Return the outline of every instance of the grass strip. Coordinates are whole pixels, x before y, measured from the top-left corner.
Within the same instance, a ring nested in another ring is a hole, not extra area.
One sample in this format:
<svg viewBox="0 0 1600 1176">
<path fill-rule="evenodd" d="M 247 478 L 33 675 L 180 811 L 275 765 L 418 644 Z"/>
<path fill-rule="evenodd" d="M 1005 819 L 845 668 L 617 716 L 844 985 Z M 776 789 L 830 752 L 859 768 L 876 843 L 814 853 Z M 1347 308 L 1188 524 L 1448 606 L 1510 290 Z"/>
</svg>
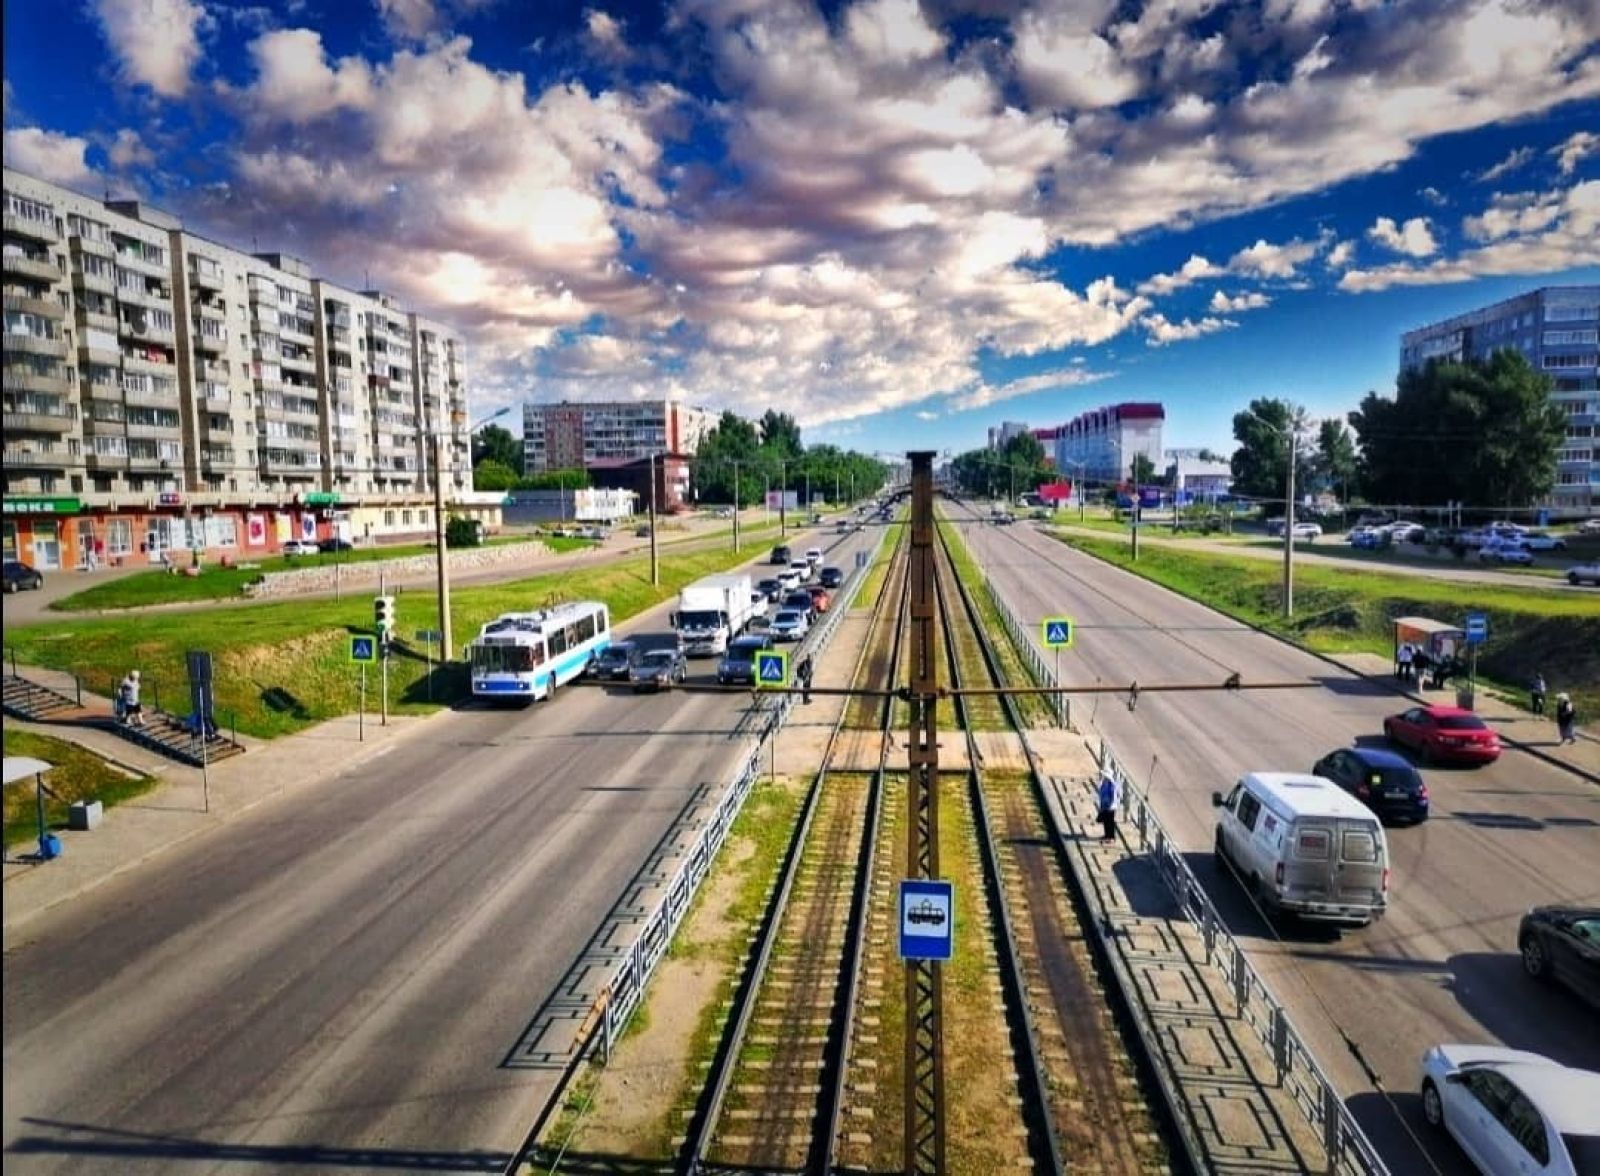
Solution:
<svg viewBox="0 0 1600 1176">
<path fill-rule="evenodd" d="M 99 801 L 108 809 L 151 790 L 157 782 L 154 778 L 120 769 L 84 747 L 48 736 L 7 727 L 3 734 L 4 756 L 32 756 L 54 765 L 46 775 L 45 818 L 47 827 L 57 830 L 66 826 L 69 806 L 80 800 Z M 8 847 L 33 840 L 39 834 L 35 788 L 20 783 L 3 791 L 3 843 Z"/>
<path fill-rule="evenodd" d="M 986 632 L 998 636 L 993 644 L 1005 685 L 1025 684 L 1040 685 L 1029 664 L 1015 647 L 999 614 L 988 594 L 982 590 L 984 576 L 962 538 L 960 527 L 941 521 L 938 525 L 948 541 L 953 563 L 962 582 L 967 585 L 980 623 Z M 1024 726 L 1054 726 L 1055 714 L 1043 696 L 1033 695 L 1012 696 Z"/>
</svg>

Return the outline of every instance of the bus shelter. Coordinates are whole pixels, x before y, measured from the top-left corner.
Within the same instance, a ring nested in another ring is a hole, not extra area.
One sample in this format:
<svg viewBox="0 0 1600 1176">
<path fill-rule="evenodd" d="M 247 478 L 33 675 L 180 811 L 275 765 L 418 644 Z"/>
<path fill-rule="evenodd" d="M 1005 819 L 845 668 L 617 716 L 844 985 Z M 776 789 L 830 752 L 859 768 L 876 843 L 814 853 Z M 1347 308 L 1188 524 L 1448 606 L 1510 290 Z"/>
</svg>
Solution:
<svg viewBox="0 0 1600 1176">
<path fill-rule="evenodd" d="M 54 834 L 50 833 L 46 822 L 44 797 L 45 789 L 43 776 L 54 767 L 50 763 L 31 757 L 7 756 L 0 765 L 0 772 L 5 788 L 17 783 L 24 783 L 31 777 L 35 785 L 38 831 L 39 860 L 44 861 L 50 860 L 60 855 L 60 841 Z"/>
<path fill-rule="evenodd" d="M 1400 646 L 1408 643 L 1418 649 L 1425 650 L 1430 660 L 1435 664 L 1454 661 L 1466 651 L 1466 631 L 1459 626 L 1422 617 L 1401 617 L 1394 620 L 1393 658 L 1397 664 Z"/>
</svg>

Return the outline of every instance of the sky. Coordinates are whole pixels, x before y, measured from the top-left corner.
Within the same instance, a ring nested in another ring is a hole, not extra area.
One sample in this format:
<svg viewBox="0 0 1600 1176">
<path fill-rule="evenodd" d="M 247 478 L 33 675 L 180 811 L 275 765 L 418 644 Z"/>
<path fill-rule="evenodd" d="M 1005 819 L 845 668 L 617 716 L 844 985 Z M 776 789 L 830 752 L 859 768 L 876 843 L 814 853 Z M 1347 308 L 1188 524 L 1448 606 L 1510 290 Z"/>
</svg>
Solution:
<svg viewBox="0 0 1600 1176">
<path fill-rule="evenodd" d="M 1345 414 L 1369 391 L 1393 392 L 1400 332 L 1540 285 L 1600 282 L 1600 6 L 1593 0 L 1037 0 L 674 0 L 664 3 L 497 0 L 67 0 L 13 0 L 4 5 L 5 164 L 90 194 L 139 197 L 236 248 L 291 252 L 339 284 L 381 288 L 463 334 L 474 416 L 528 400 L 672 397 L 753 417 L 772 407 L 796 416 L 807 440 L 887 453 L 975 448 L 1004 419 L 1049 427 L 1102 404 L 1153 399 L 1166 405 L 1166 445 L 1230 449 L 1231 414 L 1259 395 L 1286 398 L 1317 417 Z"/>
</svg>

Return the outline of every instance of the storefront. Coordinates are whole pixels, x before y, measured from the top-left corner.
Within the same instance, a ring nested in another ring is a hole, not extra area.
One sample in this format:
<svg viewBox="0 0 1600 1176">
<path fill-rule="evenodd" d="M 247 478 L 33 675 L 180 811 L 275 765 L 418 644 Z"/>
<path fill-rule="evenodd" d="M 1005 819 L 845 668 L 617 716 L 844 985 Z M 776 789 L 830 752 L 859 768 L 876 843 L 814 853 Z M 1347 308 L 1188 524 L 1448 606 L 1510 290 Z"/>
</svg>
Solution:
<svg viewBox="0 0 1600 1176">
<path fill-rule="evenodd" d="M 83 508 L 82 501 L 76 497 L 5 498 L 2 509 L 4 559 L 20 560 L 40 571 L 50 571 L 79 565 L 78 517 Z"/>
</svg>

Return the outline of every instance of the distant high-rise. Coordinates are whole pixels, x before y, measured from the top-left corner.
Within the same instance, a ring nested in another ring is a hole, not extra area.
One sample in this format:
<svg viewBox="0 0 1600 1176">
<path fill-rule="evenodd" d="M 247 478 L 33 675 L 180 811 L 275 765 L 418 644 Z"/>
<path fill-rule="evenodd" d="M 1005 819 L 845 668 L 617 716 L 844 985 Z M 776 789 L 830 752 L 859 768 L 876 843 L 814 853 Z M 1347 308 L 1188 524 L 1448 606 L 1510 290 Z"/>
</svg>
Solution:
<svg viewBox="0 0 1600 1176">
<path fill-rule="evenodd" d="M 587 467 L 596 462 L 613 463 L 648 457 L 652 453 L 695 454 L 702 438 L 717 424 L 717 415 L 705 409 L 684 405 L 670 399 L 636 401 L 525 403 L 523 439 L 526 471 L 531 474 Z"/>
<path fill-rule="evenodd" d="M 1085 412 L 1054 429 L 1054 453 L 1056 469 L 1064 476 L 1104 482 L 1121 482 L 1130 480 L 1134 455 L 1142 454 L 1149 459 L 1152 469 L 1158 472 L 1164 469 L 1162 435 L 1165 412 L 1161 403 L 1140 402 L 1111 405 Z"/>
<path fill-rule="evenodd" d="M 1012 438 L 1025 435 L 1031 431 L 1026 423 L 1007 421 L 998 426 L 992 426 L 987 429 L 988 449 L 995 451 L 1002 449 Z"/>
<path fill-rule="evenodd" d="M 1399 365 L 1402 372 L 1433 359 L 1483 359 L 1502 347 L 1516 350 L 1554 381 L 1552 400 L 1567 415 L 1567 437 L 1558 455 L 1557 479 L 1550 504 L 1565 511 L 1580 513 L 1593 510 L 1600 501 L 1600 463 L 1595 434 L 1600 423 L 1600 386 L 1597 382 L 1597 365 L 1600 361 L 1600 285 L 1542 288 L 1402 334 Z"/>
</svg>

